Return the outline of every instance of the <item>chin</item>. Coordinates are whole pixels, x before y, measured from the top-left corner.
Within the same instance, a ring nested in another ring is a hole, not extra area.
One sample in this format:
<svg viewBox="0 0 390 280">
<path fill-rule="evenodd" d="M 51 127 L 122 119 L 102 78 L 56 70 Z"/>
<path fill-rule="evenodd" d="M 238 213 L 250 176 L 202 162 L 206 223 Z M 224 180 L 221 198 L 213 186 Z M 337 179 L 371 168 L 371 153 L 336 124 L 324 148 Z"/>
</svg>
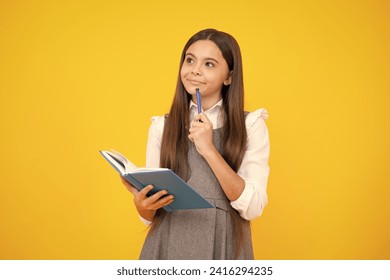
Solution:
<svg viewBox="0 0 390 280">
<path fill-rule="evenodd" d="M 197 88 L 199 87 L 191 86 L 189 87 L 185 86 L 185 89 L 188 94 L 192 95 L 196 94 L 196 88 Z"/>
</svg>

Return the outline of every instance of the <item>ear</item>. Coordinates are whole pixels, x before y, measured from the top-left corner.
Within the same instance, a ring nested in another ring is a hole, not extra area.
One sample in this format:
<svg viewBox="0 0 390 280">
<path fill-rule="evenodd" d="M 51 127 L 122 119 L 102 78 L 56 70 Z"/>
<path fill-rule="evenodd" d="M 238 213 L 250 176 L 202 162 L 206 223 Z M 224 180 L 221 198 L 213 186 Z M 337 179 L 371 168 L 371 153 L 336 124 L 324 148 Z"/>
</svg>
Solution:
<svg viewBox="0 0 390 280">
<path fill-rule="evenodd" d="M 233 71 L 230 71 L 228 76 L 226 80 L 224 82 L 225 87 L 226 86 L 231 84 L 232 77 Z"/>
</svg>

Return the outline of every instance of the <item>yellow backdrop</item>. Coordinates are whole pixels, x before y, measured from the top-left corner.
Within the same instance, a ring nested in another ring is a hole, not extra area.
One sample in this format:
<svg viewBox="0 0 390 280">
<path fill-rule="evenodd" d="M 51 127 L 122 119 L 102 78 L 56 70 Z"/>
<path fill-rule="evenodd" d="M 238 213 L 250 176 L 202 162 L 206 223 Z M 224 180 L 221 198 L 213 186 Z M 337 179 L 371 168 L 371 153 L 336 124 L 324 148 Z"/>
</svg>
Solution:
<svg viewBox="0 0 390 280">
<path fill-rule="evenodd" d="M 211 27 L 231 33 L 239 42 L 243 52 L 247 111 L 266 106 L 270 115 L 268 122 L 271 144 L 269 203 L 262 216 L 252 223 L 256 259 L 390 259 L 390 254 L 389 103 L 390 45 L 390 1 L 309 1 L 199 1 L 189 4 L 179 1 L 15 1 L 0 1 L 0 168 L 0 259 L 137 259 L 146 233 L 142 223 L 138 220 L 131 196 L 121 184 L 119 178 L 98 153 L 99 149 L 115 148 L 141 166 L 145 164 L 144 154 L 150 116 L 165 114 L 169 109 L 177 77 L 180 53 L 187 39 L 200 29 Z"/>
</svg>

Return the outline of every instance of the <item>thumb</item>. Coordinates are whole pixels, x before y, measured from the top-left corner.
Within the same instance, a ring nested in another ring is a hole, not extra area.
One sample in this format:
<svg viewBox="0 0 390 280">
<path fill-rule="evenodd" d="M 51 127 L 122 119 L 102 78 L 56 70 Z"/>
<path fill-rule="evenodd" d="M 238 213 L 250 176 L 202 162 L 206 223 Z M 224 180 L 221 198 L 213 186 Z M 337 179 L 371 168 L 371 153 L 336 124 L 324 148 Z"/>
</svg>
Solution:
<svg viewBox="0 0 390 280">
<path fill-rule="evenodd" d="M 121 176 L 121 180 L 123 184 L 124 184 L 128 191 L 129 191 L 134 195 L 135 195 L 139 192 L 138 191 L 135 187 L 122 177 Z"/>
<path fill-rule="evenodd" d="M 208 118 L 204 112 L 201 113 L 197 115 L 195 115 L 194 119 L 195 123 L 196 121 L 200 121 L 204 123 L 208 124 L 212 126 L 212 124 L 210 120 Z"/>
</svg>

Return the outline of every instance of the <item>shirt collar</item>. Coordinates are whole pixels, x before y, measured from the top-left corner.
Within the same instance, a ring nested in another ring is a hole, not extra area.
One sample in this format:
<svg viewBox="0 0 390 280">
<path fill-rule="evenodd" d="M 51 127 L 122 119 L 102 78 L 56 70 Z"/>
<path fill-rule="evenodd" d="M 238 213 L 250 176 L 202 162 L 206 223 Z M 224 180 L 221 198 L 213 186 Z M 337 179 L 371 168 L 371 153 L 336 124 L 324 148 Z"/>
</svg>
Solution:
<svg viewBox="0 0 390 280">
<path fill-rule="evenodd" d="M 222 107 L 223 103 L 223 99 L 222 99 L 219 101 L 213 106 L 209 109 L 203 112 L 211 112 L 215 110 L 216 108 L 220 109 L 218 108 Z M 198 107 L 196 103 L 195 103 L 191 100 L 190 99 L 190 103 L 189 107 L 191 111 L 192 108 L 196 108 Z"/>
<path fill-rule="evenodd" d="M 209 109 L 205 111 L 204 112 L 209 119 L 213 125 L 213 129 L 215 129 L 220 128 L 223 124 L 224 123 L 223 118 L 223 114 L 221 114 L 223 104 L 223 100 L 222 99 Z M 194 116 L 198 113 L 197 109 L 198 107 L 191 99 L 190 104 L 190 118 L 191 122 L 194 118 Z"/>
</svg>

